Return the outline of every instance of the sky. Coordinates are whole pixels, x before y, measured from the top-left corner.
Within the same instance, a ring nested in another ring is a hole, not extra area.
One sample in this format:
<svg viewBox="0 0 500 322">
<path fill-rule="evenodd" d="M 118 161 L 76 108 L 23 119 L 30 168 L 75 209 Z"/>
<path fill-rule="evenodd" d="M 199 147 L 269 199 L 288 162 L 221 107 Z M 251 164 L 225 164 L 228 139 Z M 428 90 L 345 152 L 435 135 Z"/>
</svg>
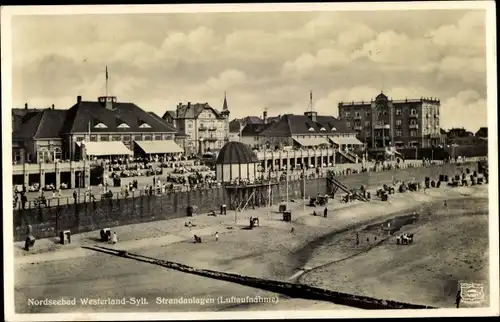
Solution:
<svg viewBox="0 0 500 322">
<path fill-rule="evenodd" d="M 206 102 L 220 111 L 226 90 L 231 117 L 260 116 L 266 107 L 270 116 L 288 113 L 301 114 L 309 108 L 309 91 L 313 92 L 314 109 L 320 114 L 337 116 L 339 101 L 369 101 L 382 91 L 392 99 L 431 97 L 441 100 L 441 124 L 443 128 L 464 127 L 472 131 L 487 125 L 485 11 L 443 10 L 412 11 L 376 11 L 354 12 L 313 11 L 303 12 L 268 12 L 127 14 L 103 15 L 16 16 L 12 18 L 13 107 L 23 107 L 26 102 L 30 107 L 43 108 L 55 104 L 55 108 L 66 109 L 75 104 L 78 94 L 85 100 L 93 100 L 106 93 L 105 70 L 108 66 L 108 92 L 123 102 L 133 102 L 144 109 L 162 115 L 167 110 L 174 110 L 179 102 Z"/>
</svg>

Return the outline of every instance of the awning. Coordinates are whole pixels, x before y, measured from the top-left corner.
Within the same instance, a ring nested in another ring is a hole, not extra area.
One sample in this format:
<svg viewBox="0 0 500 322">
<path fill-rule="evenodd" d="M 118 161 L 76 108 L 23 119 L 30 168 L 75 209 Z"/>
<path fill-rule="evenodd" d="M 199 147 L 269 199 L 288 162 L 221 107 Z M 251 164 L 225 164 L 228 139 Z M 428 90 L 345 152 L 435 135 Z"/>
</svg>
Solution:
<svg viewBox="0 0 500 322">
<path fill-rule="evenodd" d="M 364 145 L 364 143 L 363 143 L 356 138 L 354 137 L 335 137 L 329 139 L 334 143 L 338 145 Z"/>
<path fill-rule="evenodd" d="M 185 152 L 180 146 L 176 144 L 174 140 L 159 140 L 157 141 L 134 141 L 144 153 L 149 154 L 159 154 L 176 153 L 180 153 Z"/>
<path fill-rule="evenodd" d="M 300 145 L 306 147 L 315 146 L 326 145 L 330 145 L 330 144 L 326 139 L 322 138 L 303 138 L 299 139 L 293 139 Z"/>
<path fill-rule="evenodd" d="M 123 142 L 119 141 L 104 141 L 100 142 L 87 142 L 83 144 L 85 151 L 88 156 L 99 156 L 120 155 L 133 155 L 133 152 L 126 147 Z"/>
</svg>

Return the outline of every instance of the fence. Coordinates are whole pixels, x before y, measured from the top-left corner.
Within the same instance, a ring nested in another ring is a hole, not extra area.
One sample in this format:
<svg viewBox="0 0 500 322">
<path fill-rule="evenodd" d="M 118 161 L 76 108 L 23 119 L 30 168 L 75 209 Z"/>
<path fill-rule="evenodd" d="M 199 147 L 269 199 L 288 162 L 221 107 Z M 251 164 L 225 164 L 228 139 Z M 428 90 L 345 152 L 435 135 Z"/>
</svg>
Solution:
<svg viewBox="0 0 500 322">
<path fill-rule="evenodd" d="M 155 195 L 143 194 L 132 194 L 127 198 L 121 198 L 117 195 L 110 199 L 80 203 L 59 204 L 58 206 L 42 207 L 14 211 L 14 236 L 16 240 L 23 240 L 26 236 L 26 225 L 32 225 L 33 233 L 37 238 L 55 237 L 59 231 L 69 229 L 74 233 L 78 233 L 100 229 L 104 227 L 112 227 L 137 223 L 178 218 L 186 216 L 188 206 L 194 205 L 198 206 L 197 213 L 208 213 L 217 209 L 222 204 L 229 204 L 228 193 L 224 187 L 217 188 Z M 368 188 L 377 187 L 385 183 L 392 183 L 394 179 L 403 180 L 423 180 L 425 176 L 436 177 L 440 174 L 452 175 L 466 166 L 472 169 L 477 168 L 477 163 L 471 164 L 446 164 L 442 166 L 416 167 L 411 167 L 401 170 L 367 172 L 338 177 L 338 179 L 350 188 L 358 188 L 362 185 Z M 327 185 L 324 177 L 304 180 L 288 180 L 288 190 L 286 182 L 281 182 L 277 185 L 272 186 L 273 205 L 286 198 L 287 191 L 289 199 L 295 199 L 327 193 Z"/>
</svg>

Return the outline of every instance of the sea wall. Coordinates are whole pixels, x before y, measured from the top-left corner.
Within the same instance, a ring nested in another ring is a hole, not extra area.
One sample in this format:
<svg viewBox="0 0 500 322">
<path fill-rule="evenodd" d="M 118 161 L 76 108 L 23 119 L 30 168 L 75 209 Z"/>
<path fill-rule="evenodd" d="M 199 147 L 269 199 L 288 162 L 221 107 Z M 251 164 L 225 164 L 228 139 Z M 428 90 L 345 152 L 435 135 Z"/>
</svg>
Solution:
<svg viewBox="0 0 500 322">
<path fill-rule="evenodd" d="M 136 195 L 126 198 L 116 198 L 92 202 L 22 210 L 15 210 L 13 219 L 14 237 L 16 241 L 24 240 L 27 235 L 27 226 L 31 225 L 33 235 L 38 238 L 56 237 L 61 230 L 70 230 L 72 234 L 130 224 L 178 218 L 187 216 L 187 207 L 194 204 L 198 207 L 197 214 L 205 214 L 213 210 L 217 211 L 222 204 L 231 204 L 230 193 L 224 188 L 208 189 L 149 196 L 145 195 Z M 411 168 L 379 172 L 368 172 L 346 176 L 339 176 L 338 179 L 350 188 L 359 188 L 362 184 L 371 190 L 394 180 L 422 180 L 426 177 L 437 178 L 440 174 L 451 175 L 459 174 L 468 168 L 472 171 L 477 170 L 477 162 L 466 164 L 447 164 L 439 166 Z M 304 181 L 298 180 L 288 182 L 288 195 L 290 199 L 300 199 L 327 193 L 327 184 L 325 178 L 317 178 Z M 272 187 L 272 204 L 276 204 L 285 199 L 287 194 L 287 183 L 283 182 Z"/>
</svg>

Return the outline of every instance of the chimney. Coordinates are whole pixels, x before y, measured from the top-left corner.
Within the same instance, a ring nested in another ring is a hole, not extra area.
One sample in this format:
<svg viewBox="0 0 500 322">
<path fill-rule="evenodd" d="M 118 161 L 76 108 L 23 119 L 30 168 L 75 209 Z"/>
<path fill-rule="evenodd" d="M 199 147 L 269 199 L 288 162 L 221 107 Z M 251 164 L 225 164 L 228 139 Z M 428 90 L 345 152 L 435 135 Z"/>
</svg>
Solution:
<svg viewBox="0 0 500 322">
<path fill-rule="evenodd" d="M 191 102 L 188 102 L 187 105 L 188 108 L 192 107 L 191 106 Z"/>
<path fill-rule="evenodd" d="M 55 104 L 52 104 L 51 108 L 54 110 L 55 108 Z"/>
<path fill-rule="evenodd" d="M 28 103 L 25 103 L 25 109 L 28 109 Z"/>
<path fill-rule="evenodd" d="M 81 103 L 82 97 L 83 96 L 77 96 L 77 103 Z"/>
<path fill-rule="evenodd" d="M 264 111 L 263 114 L 263 118 L 264 124 L 267 124 L 268 120 L 267 115 L 267 111 Z"/>
</svg>

